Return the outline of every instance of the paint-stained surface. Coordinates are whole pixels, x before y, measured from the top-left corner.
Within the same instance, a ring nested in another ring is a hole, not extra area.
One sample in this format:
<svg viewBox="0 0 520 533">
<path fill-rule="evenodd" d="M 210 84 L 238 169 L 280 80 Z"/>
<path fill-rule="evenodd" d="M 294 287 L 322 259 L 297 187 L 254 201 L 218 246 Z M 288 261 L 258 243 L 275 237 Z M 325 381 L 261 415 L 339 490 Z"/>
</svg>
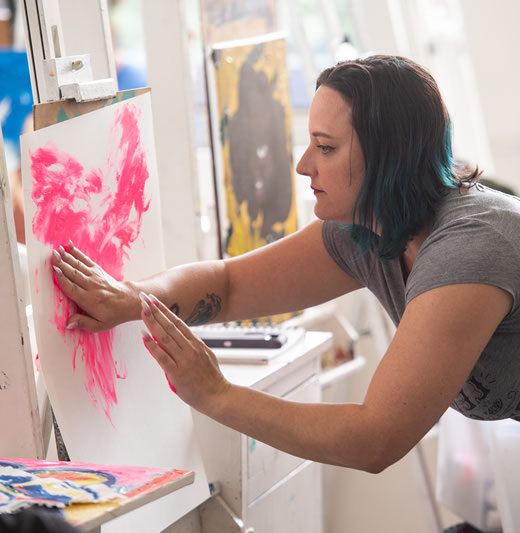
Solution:
<svg viewBox="0 0 520 533">
<path fill-rule="evenodd" d="M 117 510 L 140 498 L 155 492 L 166 493 L 192 482 L 193 472 L 181 470 L 112 465 L 108 466 L 93 464 L 0 458 L 0 512 L 15 512 L 27 506 L 38 505 L 61 508 L 67 520 L 77 526 L 81 526 L 105 514 L 118 515 Z"/>
<path fill-rule="evenodd" d="M 150 92 L 150 88 L 141 88 L 139 89 L 132 89 L 118 92 L 115 97 L 103 100 L 95 100 L 78 104 L 73 100 L 64 100 L 48 103 L 35 105 L 33 111 L 34 125 L 34 129 L 37 130 L 83 115 L 88 112 L 103 108 L 135 97 Z"/>
<path fill-rule="evenodd" d="M 150 198 L 145 192 L 146 182 L 149 178 L 146 155 L 141 145 L 140 132 L 138 123 L 140 112 L 130 101 L 115 112 L 111 135 L 112 144 L 108 151 L 104 168 L 86 168 L 72 155 L 59 149 L 52 141 L 30 153 L 32 182 L 32 199 L 36 208 L 32 221 L 32 233 L 39 241 L 56 250 L 60 245 L 66 246 L 70 240 L 93 260 L 117 280 L 123 280 L 125 257 L 140 233 L 143 214 L 150 208 Z M 117 402 L 115 379 L 125 379 L 127 372 L 123 354 L 112 353 L 114 330 L 92 334 L 74 330 L 69 335 L 74 343 L 72 365 L 76 369 L 76 359 L 79 352 L 85 367 L 85 386 L 94 405 L 100 404 L 108 417 L 112 408 Z M 54 323 L 64 339 L 67 333 L 65 327 L 70 314 L 76 311 L 75 306 L 63 294 L 54 279 Z"/>
<path fill-rule="evenodd" d="M 28 259 L 36 337 L 41 364 L 51 403 L 71 460 L 93 463 L 143 465 L 158 467 L 177 467 L 197 471 L 197 478 L 193 486 L 188 487 L 185 504 L 169 508 L 170 517 L 179 516 L 206 498 L 209 493 L 198 446 L 193 437 L 193 425 L 190 409 L 172 393 L 161 370 L 142 344 L 140 320 L 123 324 L 107 332 L 91 333 L 65 328 L 69 315 L 75 312 L 74 305 L 62 292 L 57 283 L 50 259 L 53 250 L 60 245 L 66 247 L 70 240 L 116 279 L 142 279 L 164 269 L 158 179 L 155 158 L 150 93 L 108 105 L 88 113 L 37 131 L 22 137 L 22 164 L 25 198 Z"/>
</svg>

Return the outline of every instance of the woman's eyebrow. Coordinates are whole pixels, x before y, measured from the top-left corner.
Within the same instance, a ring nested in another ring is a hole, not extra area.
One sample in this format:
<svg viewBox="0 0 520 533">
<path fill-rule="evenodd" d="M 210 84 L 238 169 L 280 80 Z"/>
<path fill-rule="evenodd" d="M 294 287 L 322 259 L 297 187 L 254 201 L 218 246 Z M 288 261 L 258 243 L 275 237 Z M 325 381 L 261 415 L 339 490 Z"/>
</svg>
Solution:
<svg viewBox="0 0 520 533">
<path fill-rule="evenodd" d="M 313 132 L 312 131 L 311 136 L 316 137 L 324 137 L 329 139 L 333 139 L 335 137 L 325 132 L 316 131 L 318 132 Z"/>
</svg>

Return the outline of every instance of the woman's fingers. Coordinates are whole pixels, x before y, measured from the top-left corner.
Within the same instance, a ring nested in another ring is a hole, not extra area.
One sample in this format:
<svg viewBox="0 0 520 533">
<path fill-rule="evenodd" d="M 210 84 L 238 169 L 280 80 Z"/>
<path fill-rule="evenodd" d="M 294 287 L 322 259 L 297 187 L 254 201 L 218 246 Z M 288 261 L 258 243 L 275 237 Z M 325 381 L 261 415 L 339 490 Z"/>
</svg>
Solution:
<svg viewBox="0 0 520 533">
<path fill-rule="evenodd" d="M 153 337 L 147 332 L 143 332 L 143 341 L 146 348 L 165 372 L 168 383 L 173 392 L 177 392 L 172 383 L 178 364 L 175 358 L 186 346 L 186 340 L 173 324 L 152 302 L 149 296 L 141 293 L 139 294 L 142 304 L 142 318 L 151 333 Z"/>
<path fill-rule="evenodd" d="M 166 351 L 150 336 L 148 332 L 143 332 L 143 341 L 145 346 L 154 358 L 165 371 L 169 370 L 172 364 L 174 368 L 178 366 L 174 358 L 171 354 Z"/>
<path fill-rule="evenodd" d="M 197 337 L 193 334 L 187 325 L 164 305 L 152 296 L 141 293 L 142 309 L 141 316 L 151 335 L 142 335 L 146 347 L 165 372 L 172 387 L 183 400 L 194 408 L 204 413 L 208 413 L 217 404 L 217 399 L 228 392 L 231 386 L 221 372 L 214 353 Z"/>
<path fill-rule="evenodd" d="M 177 349 L 182 349 L 186 347 L 189 342 L 174 322 L 167 316 L 164 311 L 170 311 L 163 305 L 161 310 L 152 299 L 143 293 L 139 294 L 142 304 L 142 316 L 143 320 L 157 342 L 168 351 L 170 348 L 174 351 Z"/>
<path fill-rule="evenodd" d="M 89 281 L 89 277 L 76 268 L 71 265 L 63 260 L 52 265 L 60 284 L 64 288 L 74 286 L 82 290 L 88 289 Z"/>
<path fill-rule="evenodd" d="M 147 296 L 151 301 L 152 307 L 154 306 L 158 308 L 163 315 L 174 324 L 181 334 L 189 341 L 204 344 L 200 340 L 192 331 L 187 324 L 174 313 L 157 298 L 151 294 Z"/>
<path fill-rule="evenodd" d="M 87 292 L 83 286 L 85 283 L 84 275 L 76 271 L 72 271 L 71 267 L 63 262 L 58 265 L 53 265 L 53 269 L 55 273 L 56 280 L 66 295 L 70 297 L 74 300 L 86 297 Z"/>
<path fill-rule="evenodd" d="M 80 301 L 88 297 L 87 291 L 77 284 L 75 283 L 65 276 L 61 268 L 54 266 L 55 277 L 64 293 L 75 302 Z M 85 314 L 73 314 L 68 319 L 66 329 L 79 329 L 94 332 L 101 331 L 107 327 L 97 320 Z"/>
<path fill-rule="evenodd" d="M 76 303 L 83 313 L 71 316 L 67 322 L 70 328 L 82 329 L 95 332 L 109 329 L 122 322 L 120 318 L 129 308 L 124 302 L 129 295 L 122 283 L 115 280 L 99 266 L 79 250 L 72 245 L 68 245 L 66 250 L 61 246 L 51 254 L 51 261 L 55 274 L 55 279 L 66 296 Z"/>
<path fill-rule="evenodd" d="M 106 325 L 97 320 L 96 319 L 84 314 L 76 314 L 70 316 L 67 322 L 66 329 L 75 330 L 82 330 L 92 332 L 98 332 L 106 330 Z"/>
<path fill-rule="evenodd" d="M 208 347 L 193 334 L 183 321 L 157 300 L 148 295 L 141 293 L 142 307 L 142 318 L 151 335 L 144 335 L 143 339 L 146 347 L 162 368 L 167 376 L 171 387 L 183 400 L 194 408 L 205 413 L 214 404 L 217 397 L 228 390 L 229 384 L 221 373 L 214 355 Z"/>
<path fill-rule="evenodd" d="M 90 275 L 95 264 L 90 260 L 88 262 L 92 264 L 87 264 L 83 259 L 74 255 L 68 251 L 62 246 L 58 247 L 59 248 L 52 253 L 58 264 L 61 261 L 66 264 L 67 264 L 72 268 L 82 273 L 87 276 Z"/>
<path fill-rule="evenodd" d="M 75 247 L 71 241 L 70 241 L 68 245 L 67 246 L 67 250 L 70 254 L 83 263 L 88 267 L 94 267 L 97 265 L 91 259 L 80 250 Z"/>
</svg>

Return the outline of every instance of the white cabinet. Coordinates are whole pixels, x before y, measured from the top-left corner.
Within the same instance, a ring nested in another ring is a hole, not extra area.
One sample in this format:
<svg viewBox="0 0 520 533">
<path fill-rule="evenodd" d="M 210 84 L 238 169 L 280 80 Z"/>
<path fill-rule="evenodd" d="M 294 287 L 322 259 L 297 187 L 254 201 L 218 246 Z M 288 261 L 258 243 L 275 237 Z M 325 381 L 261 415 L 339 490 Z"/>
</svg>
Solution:
<svg viewBox="0 0 520 533">
<path fill-rule="evenodd" d="M 320 533 L 322 529 L 322 505 L 321 466 L 275 449 L 263 443 L 223 426 L 200 414 L 195 414 L 196 429 L 209 481 L 218 482 L 220 489 L 220 498 L 233 516 L 232 524 L 226 531 L 241 531 L 251 533 L 283 533 L 296 530 L 300 533 Z M 232 382 L 292 400 L 306 402 L 318 402 L 322 399 L 319 379 L 321 354 L 330 347 L 332 341 L 329 333 L 308 332 L 301 344 L 266 365 L 221 365 L 224 375 Z"/>
<path fill-rule="evenodd" d="M 276 532 L 318 533 L 322 531 L 321 494 L 321 469 L 319 464 L 306 461 L 293 471 L 280 483 L 267 492 L 257 501 L 247 509 L 247 515 L 246 526 L 255 533 Z"/>
</svg>

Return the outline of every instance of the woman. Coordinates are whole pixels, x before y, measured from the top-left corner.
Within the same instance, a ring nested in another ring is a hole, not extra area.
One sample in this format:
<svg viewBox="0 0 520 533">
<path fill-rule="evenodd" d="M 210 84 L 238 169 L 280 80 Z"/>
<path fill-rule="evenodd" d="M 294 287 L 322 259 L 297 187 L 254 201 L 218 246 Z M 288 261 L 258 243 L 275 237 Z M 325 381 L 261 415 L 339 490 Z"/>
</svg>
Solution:
<svg viewBox="0 0 520 533">
<path fill-rule="evenodd" d="M 296 169 L 308 178 L 316 197 L 315 213 L 319 219 L 292 235 L 241 257 L 181 266 L 140 282 L 116 282 L 72 245 L 54 252 L 53 262 L 61 288 L 85 313 L 69 317 L 69 327 L 97 331 L 141 317 L 148 330 L 144 342 L 184 401 L 219 422 L 283 450 L 308 459 L 378 473 L 405 455 L 426 433 L 450 405 L 470 417 L 489 419 L 519 417 L 520 377 L 516 348 L 520 340 L 519 280 L 520 254 L 520 201 L 474 184 L 478 172 L 467 176 L 458 174 L 452 161 L 449 118 L 433 78 L 409 59 L 375 55 L 366 59 L 346 62 L 324 71 L 319 77 L 309 116 L 310 143 Z M 363 404 L 298 404 L 228 383 L 219 370 L 214 354 L 192 334 L 182 317 L 191 324 L 226 321 L 285 312 L 315 305 L 365 286 L 377 295 L 398 327 L 396 334 L 372 379 Z"/>
</svg>

